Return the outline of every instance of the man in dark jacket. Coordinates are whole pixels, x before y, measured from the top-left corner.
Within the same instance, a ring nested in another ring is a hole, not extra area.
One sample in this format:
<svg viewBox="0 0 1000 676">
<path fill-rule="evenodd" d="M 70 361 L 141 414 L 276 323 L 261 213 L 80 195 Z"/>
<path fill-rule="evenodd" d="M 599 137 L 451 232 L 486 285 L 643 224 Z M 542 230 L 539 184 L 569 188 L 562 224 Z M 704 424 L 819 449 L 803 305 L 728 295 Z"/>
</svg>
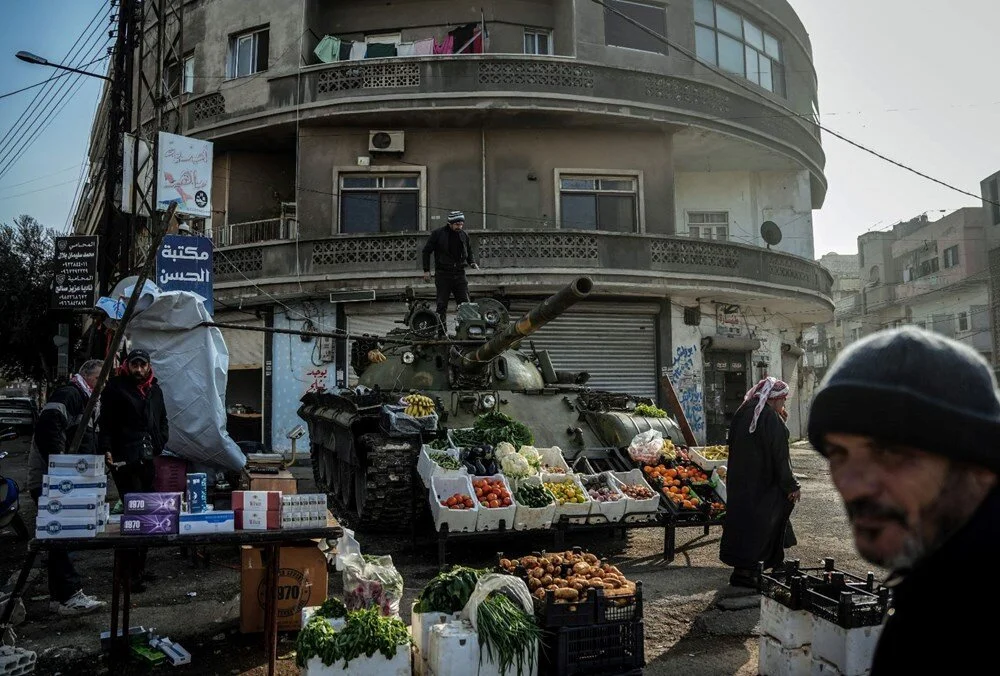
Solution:
<svg viewBox="0 0 1000 676">
<path fill-rule="evenodd" d="M 95 408 L 90 420 L 84 421 L 83 416 L 102 368 L 102 361 L 90 360 L 84 363 L 68 384 L 56 389 L 42 408 L 35 428 L 28 460 L 28 490 L 33 499 L 38 502 L 42 492 L 42 477 L 46 472 L 50 455 L 67 453 L 80 424 L 86 425 L 77 453 L 92 455 L 97 454 L 96 422 L 99 410 Z M 48 552 L 47 570 L 51 610 L 62 615 L 77 615 L 100 610 L 106 604 L 82 592 L 79 576 L 74 568 L 70 554 L 66 551 L 52 550 Z"/>
<path fill-rule="evenodd" d="M 465 216 L 461 211 L 454 211 L 449 214 L 447 224 L 436 230 L 429 237 L 423 251 L 423 259 L 424 281 L 430 281 L 430 260 L 433 253 L 435 260 L 435 277 L 437 312 L 440 318 L 440 332 L 446 332 L 446 316 L 449 300 L 453 295 L 457 304 L 469 302 L 468 283 L 465 274 L 465 267 L 478 268 L 468 235 L 464 231 Z"/>
<path fill-rule="evenodd" d="M 99 441 L 100 449 L 114 465 L 113 478 L 119 494 L 123 500 L 128 493 L 152 491 L 155 477 L 154 457 L 161 454 L 168 440 L 168 424 L 163 395 L 153 372 L 148 352 L 141 349 L 133 349 L 115 377 L 110 378 L 101 396 L 102 414 Z M 145 572 L 146 551 L 141 549 L 137 568 L 133 572 L 132 588 L 136 591 L 144 590 L 143 581 L 152 581 L 154 576 Z"/>
<path fill-rule="evenodd" d="M 1000 464 L 1000 399 L 992 369 L 980 355 L 965 345 L 936 334 L 908 327 L 873 335 L 848 347 L 833 365 L 815 395 L 809 418 L 809 440 L 828 460 L 832 479 L 844 502 L 859 553 L 869 561 L 892 571 L 893 606 L 877 645 L 871 675 L 931 673 L 954 666 L 954 651 L 939 650 L 942 626 L 959 618 L 963 646 L 989 646 L 995 641 L 995 625 L 984 617 L 982 609 L 996 607 L 1000 597 L 994 564 L 1000 551 L 1000 491 L 997 487 Z"/>
<path fill-rule="evenodd" d="M 757 587 L 757 565 L 762 561 L 765 568 L 773 568 L 783 563 L 785 547 L 794 544 L 794 535 L 786 543 L 786 533 L 791 534 L 789 521 L 794 505 L 800 498 L 800 488 L 792 473 L 789 450 L 789 433 L 783 419 L 787 417 L 784 407 L 789 391 L 787 384 L 772 377 L 762 380 L 747 393 L 731 424 L 728 437 L 729 457 L 727 468 L 727 509 L 726 522 L 720 546 L 720 560 L 735 568 L 729 583 L 734 586 Z"/>
</svg>

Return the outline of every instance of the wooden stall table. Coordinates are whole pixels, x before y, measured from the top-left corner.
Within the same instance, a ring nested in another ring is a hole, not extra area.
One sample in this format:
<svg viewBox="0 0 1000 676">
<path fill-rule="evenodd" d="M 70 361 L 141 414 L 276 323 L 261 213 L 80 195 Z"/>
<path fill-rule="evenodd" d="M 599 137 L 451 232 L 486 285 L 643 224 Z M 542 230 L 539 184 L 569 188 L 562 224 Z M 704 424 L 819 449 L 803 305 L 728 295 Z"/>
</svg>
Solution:
<svg viewBox="0 0 1000 676">
<path fill-rule="evenodd" d="M 316 539 L 336 539 L 343 535 L 342 529 L 333 517 L 328 514 L 327 526 L 314 528 L 249 531 L 187 535 L 170 535 L 124 536 L 119 533 L 117 525 L 109 525 L 107 532 L 92 538 L 34 539 L 29 542 L 27 555 L 14 588 L 0 616 L 0 627 L 9 623 L 15 606 L 23 593 L 29 575 L 39 551 L 62 550 L 80 551 L 91 550 L 112 550 L 114 555 L 111 612 L 111 654 L 113 663 L 129 658 L 130 574 L 132 560 L 139 548 L 188 547 L 211 545 L 261 546 L 265 551 L 264 562 L 265 567 L 264 640 L 269 676 L 275 675 L 277 654 L 277 599 L 279 551 L 281 547 Z"/>
</svg>

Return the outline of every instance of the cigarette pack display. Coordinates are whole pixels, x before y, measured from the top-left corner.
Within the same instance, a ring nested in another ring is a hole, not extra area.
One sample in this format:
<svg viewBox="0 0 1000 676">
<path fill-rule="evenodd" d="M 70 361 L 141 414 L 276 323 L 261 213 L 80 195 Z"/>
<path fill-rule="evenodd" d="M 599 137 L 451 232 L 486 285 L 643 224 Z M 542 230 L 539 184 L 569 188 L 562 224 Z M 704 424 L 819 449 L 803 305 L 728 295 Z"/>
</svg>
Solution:
<svg viewBox="0 0 1000 676">
<path fill-rule="evenodd" d="M 187 496 L 188 512 L 193 514 L 207 511 L 207 474 L 203 473 L 189 473 L 187 476 Z"/>
<path fill-rule="evenodd" d="M 218 511 L 209 511 L 198 513 L 180 513 L 179 530 L 180 535 L 226 532 L 231 532 L 235 530 L 235 513 L 231 511 L 220 510 Z"/>
<path fill-rule="evenodd" d="M 327 503 L 325 494 L 282 494 L 282 505 L 283 509 L 294 508 L 310 510 L 320 508 L 325 510 Z"/>
<path fill-rule="evenodd" d="M 235 526 L 237 530 L 268 530 L 281 528 L 281 510 L 235 510 Z"/>
<path fill-rule="evenodd" d="M 99 455 L 67 454 L 53 454 L 49 456 L 47 470 L 49 475 L 54 476 L 97 477 L 105 475 L 105 460 L 103 456 Z"/>
<path fill-rule="evenodd" d="M 179 529 L 179 514 L 167 513 L 154 513 L 152 514 L 127 514 L 122 517 L 120 525 L 120 531 L 122 535 L 162 535 L 177 534 Z"/>
<path fill-rule="evenodd" d="M 57 516 L 39 513 L 37 521 L 35 534 L 38 539 L 73 538 L 82 538 L 95 537 L 104 530 L 104 523 L 96 518 Z"/>
<path fill-rule="evenodd" d="M 167 493 L 129 493 L 124 496 L 124 511 L 126 515 L 169 514 L 175 515 L 180 513 L 181 501 L 181 493 L 177 492 Z"/>
<path fill-rule="evenodd" d="M 85 517 L 96 516 L 100 507 L 105 504 L 104 499 L 96 494 L 90 495 L 83 495 L 75 497 L 41 496 L 38 501 L 38 508 L 39 514 L 46 513 L 54 515 L 61 514 L 68 517 Z"/>
<path fill-rule="evenodd" d="M 49 497 L 58 497 L 98 496 L 103 500 L 107 492 L 108 482 L 106 476 L 94 477 L 83 477 L 53 476 L 46 474 L 43 478 L 43 495 Z"/>
<path fill-rule="evenodd" d="M 78 513 L 64 512 L 57 514 L 39 511 L 36 517 L 36 528 L 41 529 L 46 528 L 49 523 L 57 522 L 67 524 L 95 523 L 102 530 L 108 521 L 108 508 L 102 505 L 91 512 L 86 514 Z"/>
<path fill-rule="evenodd" d="M 232 506 L 234 510 L 279 510 L 282 505 L 282 491 L 234 491 L 232 494 Z"/>
</svg>

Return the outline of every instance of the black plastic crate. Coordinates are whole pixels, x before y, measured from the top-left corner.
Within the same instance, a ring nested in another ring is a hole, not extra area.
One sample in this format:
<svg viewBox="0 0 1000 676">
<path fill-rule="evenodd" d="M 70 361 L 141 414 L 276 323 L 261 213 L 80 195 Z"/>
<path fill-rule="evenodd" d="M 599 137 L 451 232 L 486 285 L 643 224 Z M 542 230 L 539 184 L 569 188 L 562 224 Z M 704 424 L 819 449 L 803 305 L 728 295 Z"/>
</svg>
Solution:
<svg viewBox="0 0 1000 676">
<path fill-rule="evenodd" d="M 550 676 L 607 676 L 631 673 L 645 666 L 644 643 L 644 624 L 640 621 L 636 621 L 563 628 L 544 634 L 539 673 Z"/>
<path fill-rule="evenodd" d="M 846 629 L 881 625 L 889 608 L 890 596 L 889 588 L 881 588 L 875 593 L 871 593 L 852 585 L 838 584 L 830 584 L 806 590 L 804 600 L 806 609 L 814 615 Z"/>
<path fill-rule="evenodd" d="M 563 627 L 641 620 L 643 616 L 642 595 L 642 583 L 637 581 L 635 594 L 606 595 L 604 590 L 588 590 L 585 600 L 574 603 L 555 600 L 552 592 L 547 592 L 545 599 L 535 599 L 536 616 L 539 624 L 543 629 L 553 630 Z"/>
<path fill-rule="evenodd" d="M 806 608 L 805 597 L 806 589 L 823 584 L 823 580 L 801 571 L 789 572 L 784 570 L 760 575 L 760 591 L 763 596 L 774 600 L 792 610 L 802 610 Z"/>
<path fill-rule="evenodd" d="M 596 604 L 596 622 L 601 623 L 630 622 L 641 621 L 643 617 L 642 582 L 637 580 L 635 594 L 621 595 L 608 595 L 601 589 L 595 598 Z"/>
</svg>

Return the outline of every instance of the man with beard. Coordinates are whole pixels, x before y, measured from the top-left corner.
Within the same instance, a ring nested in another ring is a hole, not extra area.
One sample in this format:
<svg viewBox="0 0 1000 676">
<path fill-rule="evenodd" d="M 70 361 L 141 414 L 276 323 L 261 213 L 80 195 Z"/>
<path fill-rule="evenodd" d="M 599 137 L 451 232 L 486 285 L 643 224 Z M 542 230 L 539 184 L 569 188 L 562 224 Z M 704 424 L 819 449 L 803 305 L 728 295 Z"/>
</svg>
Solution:
<svg viewBox="0 0 1000 676">
<path fill-rule="evenodd" d="M 983 358 L 969 347 L 938 335 L 909 327 L 875 334 L 848 347 L 834 364 L 816 393 L 809 417 L 809 441 L 828 459 L 832 480 L 844 501 L 859 553 L 870 562 L 893 571 L 887 584 L 893 588 L 893 604 L 876 650 L 871 675 L 930 673 L 943 668 L 954 668 L 954 655 L 941 648 L 942 631 L 953 625 L 965 646 L 991 646 L 997 632 L 984 611 L 1000 602 L 1000 588 L 995 577 L 995 556 L 1000 553 L 1000 492 L 997 488 L 997 473 L 1000 469 L 1000 399 L 994 374 Z"/>
<path fill-rule="evenodd" d="M 769 376 L 758 382 L 746 395 L 731 424 L 728 437 L 729 457 L 727 468 L 727 516 L 720 547 L 720 560 L 734 568 L 729 583 L 734 586 L 756 588 L 758 584 L 757 567 L 762 561 L 765 568 L 774 568 L 783 562 L 785 546 L 794 545 L 794 536 L 789 537 L 791 512 L 800 495 L 799 485 L 792 473 L 789 448 L 789 432 L 784 422 L 787 417 L 785 405 L 789 392 L 788 384 Z"/>
<path fill-rule="evenodd" d="M 477 270 L 478 267 L 468 234 L 464 231 L 465 217 L 461 211 L 451 211 L 448 216 L 446 225 L 432 232 L 428 239 L 422 252 L 423 274 L 424 281 L 431 281 L 430 266 L 431 254 L 435 259 L 435 277 L 437 310 L 440 320 L 439 333 L 447 333 L 446 313 L 450 298 L 454 296 L 457 306 L 470 300 L 465 270 L 466 266 Z"/>
<path fill-rule="evenodd" d="M 122 499 L 129 493 L 152 492 L 155 476 L 154 457 L 161 454 L 168 439 L 168 424 L 163 395 L 152 370 L 149 353 L 142 349 L 133 349 L 116 375 L 109 380 L 101 396 L 102 413 L 99 440 L 100 448 L 115 467 L 112 475 L 119 494 Z M 136 569 L 132 571 L 132 591 L 141 591 L 145 589 L 143 582 L 153 581 L 155 576 L 145 571 L 146 549 L 140 550 Z"/>
</svg>

